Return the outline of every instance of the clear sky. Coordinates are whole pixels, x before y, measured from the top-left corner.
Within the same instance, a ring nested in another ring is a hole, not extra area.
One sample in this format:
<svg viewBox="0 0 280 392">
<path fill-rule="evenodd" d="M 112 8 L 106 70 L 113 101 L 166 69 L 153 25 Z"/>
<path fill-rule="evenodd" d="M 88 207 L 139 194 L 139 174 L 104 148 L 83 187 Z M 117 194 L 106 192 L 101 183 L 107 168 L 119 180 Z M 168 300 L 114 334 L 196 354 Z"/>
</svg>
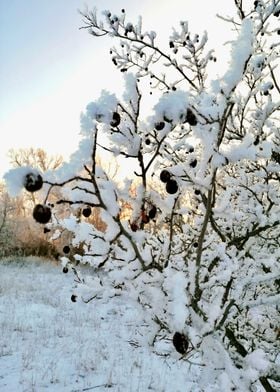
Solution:
<svg viewBox="0 0 280 392">
<path fill-rule="evenodd" d="M 124 7 L 127 12 L 127 18 L 136 23 L 139 14 L 143 16 L 144 29 L 157 31 L 166 41 L 173 27 L 177 26 L 180 20 L 188 20 L 192 31 L 201 33 L 204 29 L 208 30 L 213 46 L 220 44 L 226 38 L 225 29 L 229 27 L 215 18 L 215 13 L 229 14 L 234 0 L 140 0 L 125 0 L 121 1 L 107 0 L 0 0 L 0 130 L 1 134 L 0 151 L 0 178 L 9 168 L 7 153 L 10 148 L 42 147 L 50 154 L 61 154 L 67 158 L 75 149 L 79 140 L 79 116 L 87 103 L 97 98 L 101 89 L 105 88 L 116 92 L 122 85 L 121 73 L 114 68 L 109 55 L 109 48 L 115 43 L 109 39 L 98 39 L 91 36 L 84 30 L 79 29 L 82 25 L 82 19 L 77 9 L 83 10 L 87 6 L 91 8 L 95 5 L 99 11 L 110 9 L 116 14 Z"/>
</svg>

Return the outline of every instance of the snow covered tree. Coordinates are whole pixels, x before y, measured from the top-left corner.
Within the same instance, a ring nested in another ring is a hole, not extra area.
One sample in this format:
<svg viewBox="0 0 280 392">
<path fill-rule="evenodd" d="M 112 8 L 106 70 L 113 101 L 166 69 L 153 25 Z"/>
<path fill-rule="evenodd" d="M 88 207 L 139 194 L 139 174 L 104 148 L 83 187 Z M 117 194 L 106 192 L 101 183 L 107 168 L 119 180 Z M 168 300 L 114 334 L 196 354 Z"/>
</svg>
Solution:
<svg viewBox="0 0 280 392">
<path fill-rule="evenodd" d="M 103 300 L 119 295 L 134 301 L 136 306 L 143 308 L 146 341 L 160 354 L 181 355 L 186 364 L 196 363 L 199 370 L 196 382 L 202 391 L 207 384 L 217 391 L 248 391 L 258 387 L 266 391 L 276 391 L 280 381 L 279 358 L 280 221 L 279 217 L 280 191 L 280 136 L 279 31 L 280 0 L 248 2 L 235 0 L 237 14 L 223 19 L 235 29 L 235 39 L 231 42 L 230 60 L 224 74 L 218 78 L 208 77 L 208 69 L 217 59 L 213 49 L 209 48 L 207 32 L 199 35 L 190 31 L 187 22 L 182 21 L 178 29 L 173 31 L 166 50 L 159 48 L 155 31 L 144 31 L 141 18 L 136 24 L 128 20 L 124 9 L 117 16 L 106 10 L 100 21 L 96 11 L 83 11 L 84 28 L 95 37 L 111 36 L 121 44 L 111 49 L 112 62 L 123 73 L 125 88 L 122 98 L 103 90 L 98 101 L 89 103 L 81 117 L 81 143 L 69 162 L 57 170 L 41 173 L 28 166 L 12 170 L 5 175 L 12 193 L 16 194 L 23 186 L 33 192 L 42 188 L 42 203 L 34 207 L 33 218 L 53 233 L 53 239 L 66 229 L 72 232 L 72 242 L 66 244 L 61 259 L 64 271 L 73 270 L 75 278 L 75 291 L 72 296 L 73 302 Z M 103 150 L 126 160 L 132 174 L 129 178 L 113 179 L 97 162 L 97 156 Z M 88 219 L 95 208 L 100 209 L 105 228 L 99 231 Z M 151 90 L 155 101 L 152 113 L 147 114 L 145 103 L 149 98 Z M 77 264 L 91 265 L 94 274 L 83 276 Z M 50 194 L 59 187 L 62 197 L 49 205 Z M 123 206 L 129 206 L 130 217 L 123 213 Z M 60 214 L 61 206 L 65 206 L 68 216 Z"/>
<path fill-rule="evenodd" d="M 45 171 L 50 169 L 54 170 L 61 166 L 63 162 L 63 156 L 48 156 L 47 152 L 41 148 L 37 148 L 29 147 L 31 148 L 10 149 L 8 153 L 10 159 L 10 163 L 15 167 L 27 166 L 30 165 L 34 167 L 38 168 L 44 172 Z"/>
</svg>

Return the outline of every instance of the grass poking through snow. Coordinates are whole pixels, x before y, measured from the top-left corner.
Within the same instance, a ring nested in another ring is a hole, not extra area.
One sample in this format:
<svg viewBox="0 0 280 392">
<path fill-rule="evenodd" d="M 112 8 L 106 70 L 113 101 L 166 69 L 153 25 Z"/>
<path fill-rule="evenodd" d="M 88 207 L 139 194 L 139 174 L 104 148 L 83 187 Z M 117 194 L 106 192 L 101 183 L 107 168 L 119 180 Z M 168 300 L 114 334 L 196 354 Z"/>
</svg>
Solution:
<svg viewBox="0 0 280 392">
<path fill-rule="evenodd" d="M 132 344 L 141 333 L 138 327 L 141 323 L 141 312 L 131 303 L 127 303 L 119 297 L 113 298 L 107 303 L 96 300 L 88 304 L 71 302 L 73 275 L 61 273 L 61 266 L 51 262 L 34 258 L 14 260 L 7 259 L 0 262 L 0 392 L 38 392 L 42 391 L 57 392 L 103 391 L 122 392 L 152 391 L 161 392 L 179 392 L 196 391 L 189 379 L 188 366 L 175 354 L 168 358 L 155 355 L 148 346 L 138 347 Z"/>
</svg>

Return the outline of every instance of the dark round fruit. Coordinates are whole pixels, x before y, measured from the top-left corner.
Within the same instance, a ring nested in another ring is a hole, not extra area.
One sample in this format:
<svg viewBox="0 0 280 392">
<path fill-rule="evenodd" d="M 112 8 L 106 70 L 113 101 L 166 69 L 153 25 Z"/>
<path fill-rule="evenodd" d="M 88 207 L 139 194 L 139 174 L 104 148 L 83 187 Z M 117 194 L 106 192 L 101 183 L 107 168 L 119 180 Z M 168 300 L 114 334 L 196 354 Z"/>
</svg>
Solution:
<svg viewBox="0 0 280 392">
<path fill-rule="evenodd" d="M 196 242 L 192 245 L 196 248 L 198 247 L 198 243 Z"/>
<path fill-rule="evenodd" d="M 186 123 L 187 122 L 192 126 L 198 125 L 197 124 L 197 120 L 195 115 L 192 111 L 191 109 L 187 109 L 186 119 Z"/>
<path fill-rule="evenodd" d="M 77 295 L 72 294 L 71 299 L 72 302 L 77 302 Z"/>
<path fill-rule="evenodd" d="M 64 266 L 66 267 L 63 267 L 63 273 L 68 273 L 68 267 Z"/>
<path fill-rule="evenodd" d="M 170 180 L 171 175 L 170 172 L 164 169 L 164 170 L 161 171 L 160 176 L 160 180 L 164 183 L 165 183 L 169 180 Z"/>
<path fill-rule="evenodd" d="M 194 152 L 194 148 L 192 147 L 190 147 L 188 153 L 193 153 Z"/>
<path fill-rule="evenodd" d="M 135 232 L 138 230 L 138 225 L 137 224 L 133 222 L 133 223 L 130 224 L 131 229 L 134 233 Z"/>
<path fill-rule="evenodd" d="M 85 217 L 89 217 L 91 214 L 91 208 L 89 207 L 87 207 L 83 209 L 82 212 L 83 216 Z"/>
<path fill-rule="evenodd" d="M 197 164 L 197 160 L 195 158 L 194 160 L 190 162 L 190 167 L 195 168 Z"/>
<path fill-rule="evenodd" d="M 51 218 L 51 210 L 48 206 L 39 204 L 38 204 L 34 207 L 33 212 L 33 218 L 39 223 L 44 224 L 48 223 Z"/>
<path fill-rule="evenodd" d="M 200 190 L 196 189 L 195 188 L 195 192 L 194 190 L 195 195 L 200 195 Z"/>
<path fill-rule="evenodd" d="M 175 332 L 175 333 L 173 336 L 173 344 L 177 352 L 178 352 L 181 354 L 186 354 L 188 349 L 189 343 L 189 342 L 186 336 L 183 334 L 179 332 Z"/>
<path fill-rule="evenodd" d="M 155 123 L 155 129 L 159 131 L 163 129 L 165 126 L 165 122 L 162 121 L 160 122 Z"/>
<path fill-rule="evenodd" d="M 142 223 L 146 224 L 149 223 L 150 219 L 149 216 L 144 213 L 143 215 L 142 213 Z"/>
<path fill-rule="evenodd" d="M 63 247 L 63 251 L 66 255 L 67 254 L 70 252 L 70 247 L 67 245 Z"/>
<path fill-rule="evenodd" d="M 154 219 L 156 215 L 157 211 L 157 210 L 156 206 L 152 206 L 151 210 L 149 212 L 149 217 L 150 219 Z"/>
<path fill-rule="evenodd" d="M 146 145 L 150 145 L 151 142 L 150 139 L 146 138 L 148 139 L 145 139 L 145 143 Z"/>
<path fill-rule="evenodd" d="M 43 184 L 43 180 L 41 175 L 36 173 L 28 173 L 25 177 L 24 182 L 24 186 L 26 190 L 30 192 L 34 192 L 39 190 L 42 188 Z"/>
<path fill-rule="evenodd" d="M 170 194 L 175 194 L 178 190 L 178 185 L 176 181 L 171 179 L 167 181 L 166 186 L 166 192 Z"/>
<path fill-rule="evenodd" d="M 121 118 L 119 114 L 120 113 L 114 112 L 113 111 L 112 119 L 110 123 L 110 124 L 112 127 L 116 127 L 120 124 Z"/>
</svg>

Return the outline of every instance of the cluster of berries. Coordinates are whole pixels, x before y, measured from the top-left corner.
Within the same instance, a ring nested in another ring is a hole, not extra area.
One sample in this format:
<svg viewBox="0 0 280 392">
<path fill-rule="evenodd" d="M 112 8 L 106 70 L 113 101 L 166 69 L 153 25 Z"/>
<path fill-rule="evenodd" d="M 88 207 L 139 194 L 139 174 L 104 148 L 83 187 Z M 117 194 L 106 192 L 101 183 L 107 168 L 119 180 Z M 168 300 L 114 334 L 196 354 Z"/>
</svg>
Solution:
<svg viewBox="0 0 280 392">
<path fill-rule="evenodd" d="M 167 170 L 165 169 L 161 171 L 160 176 L 160 180 L 164 183 L 166 184 L 166 192 L 170 194 L 175 194 L 178 190 L 178 186 L 177 182 L 173 179 L 171 177 L 171 173 Z"/>
<path fill-rule="evenodd" d="M 132 231 L 136 232 L 142 224 L 146 224 L 150 222 L 150 220 L 154 219 L 157 213 L 157 208 L 153 204 L 148 213 L 144 210 L 141 211 L 140 221 L 138 223 L 138 220 L 133 222 L 130 222 L 130 227 Z"/>
</svg>

